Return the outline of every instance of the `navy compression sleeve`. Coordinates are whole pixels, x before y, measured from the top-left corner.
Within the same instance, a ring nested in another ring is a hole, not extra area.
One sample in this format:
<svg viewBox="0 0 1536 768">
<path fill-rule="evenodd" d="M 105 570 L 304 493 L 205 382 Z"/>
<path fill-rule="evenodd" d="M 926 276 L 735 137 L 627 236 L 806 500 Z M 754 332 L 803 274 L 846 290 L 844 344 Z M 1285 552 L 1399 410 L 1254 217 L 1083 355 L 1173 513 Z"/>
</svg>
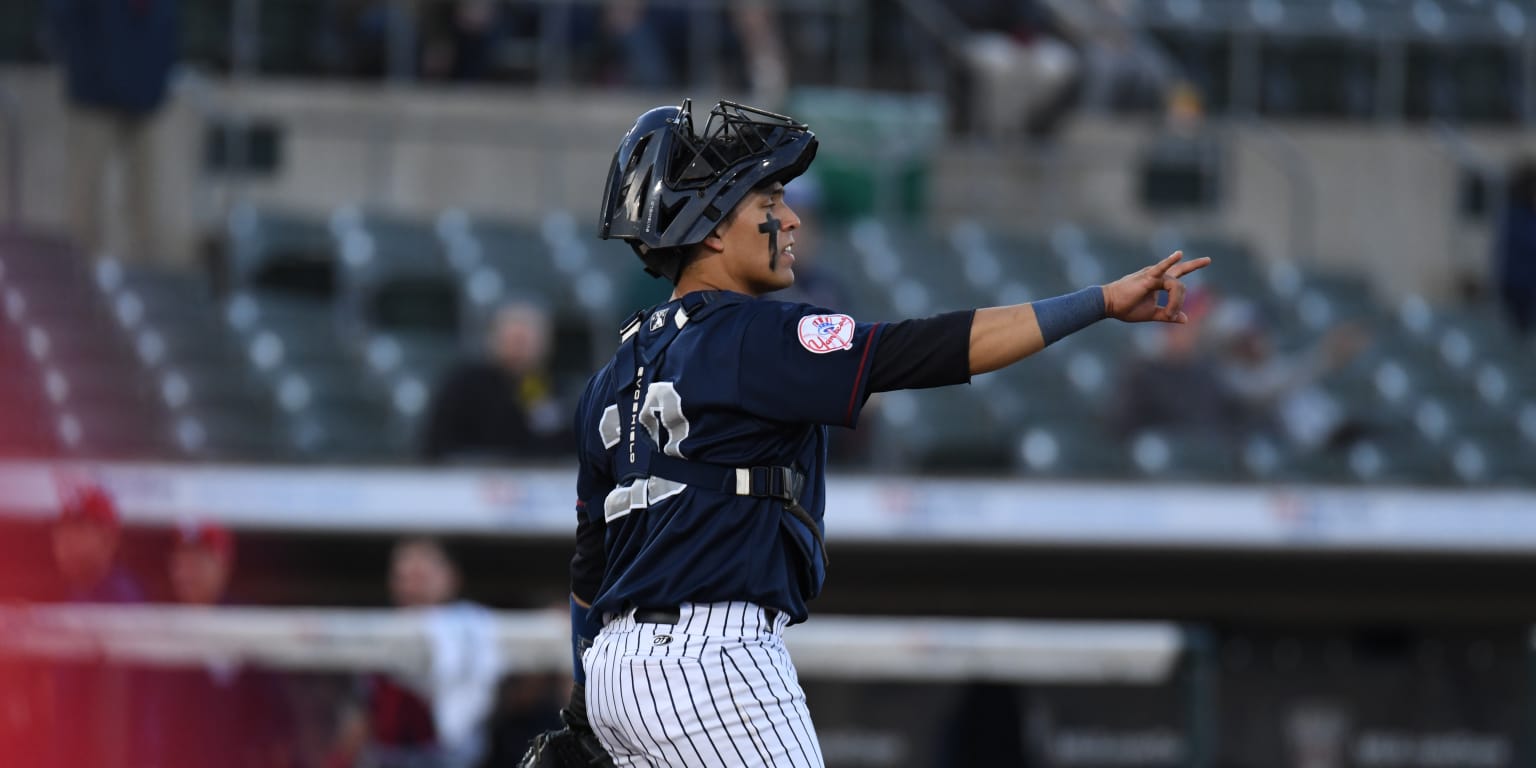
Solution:
<svg viewBox="0 0 1536 768">
<path fill-rule="evenodd" d="M 930 318 L 907 320 L 888 324 L 883 329 L 871 363 L 869 392 L 880 392 L 901 389 L 927 388 L 966 383 L 970 380 L 969 345 L 974 309 L 942 314 Z"/>
<path fill-rule="evenodd" d="M 595 521 L 586 515 L 586 502 L 578 501 L 577 507 L 579 511 L 576 542 L 576 552 L 571 561 L 571 587 L 570 606 L 572 625 L 572 646 L 574 678 L 577 683 L 584 684 L 585 675 L 580 655 L 593 641 L 602 627 L 602 616 L 594 616 L 587 606 L 596 598 L 601 586 L 605 564 L 603 545 L 604 530 L 601 521 Z"/>
<path fill-rule="evenodd" d="M 573 675 L 576 684 L 585 685 L 585 676 L 582 653 L 591 644 L 602 627 L 601 617 L 595 617 L 590 609 L 579 602 L 574 594 L 570 596 L 570 604 L 572 631 Z"/>
</svg>

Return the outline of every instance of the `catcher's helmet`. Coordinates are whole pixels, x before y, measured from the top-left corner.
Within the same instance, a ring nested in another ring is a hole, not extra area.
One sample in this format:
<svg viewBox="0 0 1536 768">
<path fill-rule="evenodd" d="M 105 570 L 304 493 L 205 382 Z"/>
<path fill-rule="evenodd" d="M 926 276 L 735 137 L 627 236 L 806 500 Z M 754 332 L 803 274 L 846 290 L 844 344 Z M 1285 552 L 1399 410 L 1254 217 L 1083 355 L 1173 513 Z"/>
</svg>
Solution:
<svg viewBox="0 0 1536 768">
<path fill-rule="evenodd" d="M 689 99 L 679 107 L 657 107 L 642 114 L 620 143 L 610 168 L 600 215 L 599 237 L 628 241 L 652 274 L 676 281 L 688 246 L 704 241 L 724 215 L 733 209 L 753 188 L 768 182 L 787 182 L 805 172 L 815 156 L 818 141 L 807 126 L 788 117 L 722 100 L 712 110 L 702 132 L 696 133 Z"/>
</svg>

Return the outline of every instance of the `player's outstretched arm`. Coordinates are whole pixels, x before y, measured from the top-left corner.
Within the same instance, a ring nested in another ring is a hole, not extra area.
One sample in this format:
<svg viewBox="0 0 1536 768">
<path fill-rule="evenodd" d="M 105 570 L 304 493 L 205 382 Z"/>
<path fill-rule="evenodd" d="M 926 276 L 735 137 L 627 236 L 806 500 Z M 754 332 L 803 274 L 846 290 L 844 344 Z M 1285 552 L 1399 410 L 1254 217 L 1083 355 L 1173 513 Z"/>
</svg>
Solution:
<svg viewBox="0 0 1536 768">
<path fill-rule="evenodd" d="M 1183 252 L 1179 251 L 1150 266 L 1105 285 L 1087 288 L 1072 294 L 1020 305 L 980 309 L 975 314 L 971 329 L 969 355 L 971 375 L 1000 369 L 1039 351 L 1049 344 L 1108 316 L 1127 322 L 1188 322 L 1182 308 L 1186 288 L 1179 278 L 1210 264 L 1209 256 L 1183 262 Z M 1167 301 L 1159 306 L 1158 294 L 1167 291 Z"/>
</svg>

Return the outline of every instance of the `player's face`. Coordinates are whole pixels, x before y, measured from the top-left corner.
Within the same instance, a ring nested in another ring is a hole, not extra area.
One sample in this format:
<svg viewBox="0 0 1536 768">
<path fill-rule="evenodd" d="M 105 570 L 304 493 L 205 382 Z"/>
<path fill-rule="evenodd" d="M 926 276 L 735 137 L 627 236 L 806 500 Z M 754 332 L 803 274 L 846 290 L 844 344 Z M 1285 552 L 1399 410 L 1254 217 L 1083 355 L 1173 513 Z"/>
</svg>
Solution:
<svg viewBox="0 0 1536 768">
<path fill-rule="evenodd" d="M 727 271 L 740 291 L 753 295 L 759 295 L 788 287 L 794 283 L 794 231 L 800 226 L 800 219 L 783 200 L 783 184 L 775 184 L 763 190 L 755 190 L 740 203 L 730 223 L 717 231 L 723 244 L 722 253 Z"/>
</svg>

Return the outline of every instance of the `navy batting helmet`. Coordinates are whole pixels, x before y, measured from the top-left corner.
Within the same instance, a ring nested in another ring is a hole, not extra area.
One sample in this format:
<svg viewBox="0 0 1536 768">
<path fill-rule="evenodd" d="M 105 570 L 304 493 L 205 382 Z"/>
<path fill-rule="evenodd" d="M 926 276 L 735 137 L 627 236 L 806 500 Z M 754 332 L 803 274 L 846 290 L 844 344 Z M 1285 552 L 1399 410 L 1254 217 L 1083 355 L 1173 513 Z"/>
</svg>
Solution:
<svg viewBox="0 0 1536 768">
<path fill-rule="evenodd" d="M 754 188 L 769 182 L 787 182 L 805 172 L 815 156 L 818 141 L 807 126 L 788 117 L 723 100 L 712 109 L 702 132 L 696 132 L 689 99 L 679 107 L 659 107 L 642 114 L 620 143 L 610 168 L 600 215 L 599 237 L 629 241 L 651 274 L 677 280 L 688 247 L 705 240 L 722 218 Z"/>
</svg>

